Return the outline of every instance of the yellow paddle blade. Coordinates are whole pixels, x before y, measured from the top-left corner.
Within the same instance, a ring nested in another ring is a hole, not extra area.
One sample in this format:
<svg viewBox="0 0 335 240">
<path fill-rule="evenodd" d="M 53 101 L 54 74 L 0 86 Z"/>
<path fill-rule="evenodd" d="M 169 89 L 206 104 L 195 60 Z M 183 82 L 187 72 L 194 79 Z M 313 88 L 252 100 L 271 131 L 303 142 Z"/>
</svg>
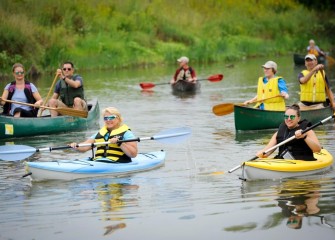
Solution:
<svg viewBox="0 0 335 240">
<path fill-rule="evenodd" d="M 234 110 L 234 104 L 232 103 L 222 103 L 224 104 L 220 104 L 213 106 L 212 110 L 215 115 L 220 116 L 227 115 L 233 112 Z"/>
<path fill-rule="evenodd" d="M 88 112 L 87 111 L 79 110 L 71 108 L 65 108 L 59 107 L 61 108 L 51 108 L 54 110 L 58 112 L 62 115 L 65 115 L 78 117 L 87 118 L 88 114 Z"/>
</svg>

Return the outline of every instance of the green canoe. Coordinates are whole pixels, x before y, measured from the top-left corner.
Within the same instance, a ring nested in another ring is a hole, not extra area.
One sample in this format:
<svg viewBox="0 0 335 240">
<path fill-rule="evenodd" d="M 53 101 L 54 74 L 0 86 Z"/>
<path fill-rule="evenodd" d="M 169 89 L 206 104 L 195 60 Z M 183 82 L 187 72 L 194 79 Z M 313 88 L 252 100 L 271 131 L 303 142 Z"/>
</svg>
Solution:
<svg viewBox="0 0 335 240">
<path fill-rule="evenodd" d="M 265 129 L 278 128 L 280 124 L 284 121 L 284 111 L 269 111 L 237 105 L 234 105 L 234 112 L 235 128 L 237 131 L 242 130 L 258 130 Z M 301 118 L 306 119 L 314 124 L 320 121 L 329 116 L 333 115 L 333 110 L 329 107 L 325 108 L 312 110 L 301 111 Z"/>
<path fill-rule="evenodd" d="M 98 101 L 93 102 L 95 103 L 88 103 L 89 112 L 87 118 L 83 118 L 70 116 L 58 116 L 56 117 L 44 116 L 37 118 L 15 118 L 10 116 L 0 115 L 0 139 L 4 139 L 20 137 L 24 137 L 40 135 L 45 135 L 64 132 L 78 131 L 87 129 L 93 127 L 98 127 L 99 123 L 100 111 Z"/>
</svg>

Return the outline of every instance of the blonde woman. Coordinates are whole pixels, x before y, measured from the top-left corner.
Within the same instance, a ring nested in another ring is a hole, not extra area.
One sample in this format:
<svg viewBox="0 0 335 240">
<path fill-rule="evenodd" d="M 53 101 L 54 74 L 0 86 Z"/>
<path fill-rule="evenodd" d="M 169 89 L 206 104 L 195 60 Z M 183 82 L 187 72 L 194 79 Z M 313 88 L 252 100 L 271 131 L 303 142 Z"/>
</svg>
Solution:
<svg viewBox="0 0 335 240">
<path fill-rule="evenodd" d="M 80 144 L 92 144 L 102 142 L 110 142 L 107 144 L 97 145 L 97 151 L 96 149 L 94 160 L 100 159 L 104 159 L 111 162 L 124 163 L 131 162 L 131 158 L 136 157 L 138 152 L 137 143 L 136 141 L 127 142 L 119 143 L 116 141 L 121 140 L 135 139 L 135 137 L 128 126 L 123 123 L 123 119 L 120 113 L 117 108 L 111 107 L 107 107 L 102 112 L 102 116 L 104 120 L 104 125 L 97 133 L 93 135 L 88 139 Z M 93 148 L 91 146 L 87 146 L 77 147 L 78 144 L 74 142 L 70 144 L 71 147 L 78 150 L 78 151 L 85 152 Z"/>
</svg>

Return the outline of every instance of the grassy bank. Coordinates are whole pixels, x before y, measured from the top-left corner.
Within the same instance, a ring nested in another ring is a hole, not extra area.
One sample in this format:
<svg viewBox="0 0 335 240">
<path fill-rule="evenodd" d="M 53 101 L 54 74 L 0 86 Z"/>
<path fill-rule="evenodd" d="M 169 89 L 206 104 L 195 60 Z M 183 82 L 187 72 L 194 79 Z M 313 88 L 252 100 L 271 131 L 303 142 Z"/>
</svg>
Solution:
<svg viewBox="0 0 335 240">
<path fill-rule="evenodd" d="M 323 49 L 329 50 L 334 42 L 327 34 L 331 34 L 329 27 L 334 27 L 330 20 L 319 18 L 317 13 L 309 10 L 292 0 L 248 0 L 209 0 L 205 1 L 191 0 L 171 0 L 167 1 L 157 0 L 61 0 L 57 1 L 37 0 L 1 0 L 0 5 L 0 67 L 2 74 L 8 74 L 11 65 L 18 61 L 22 62 L 28 67 L 34 65 L 40 71 L 54 70 L 64 60 L 71 60 L 82 69 L 106 69 L 174 63 L 178 56 L 187 55 L 193 61 L 205 63 L 220 61 L 231 61 L 254 56 L 272 56 L 304 51 L 310 38 L 314 38 Z"/>
</svg>

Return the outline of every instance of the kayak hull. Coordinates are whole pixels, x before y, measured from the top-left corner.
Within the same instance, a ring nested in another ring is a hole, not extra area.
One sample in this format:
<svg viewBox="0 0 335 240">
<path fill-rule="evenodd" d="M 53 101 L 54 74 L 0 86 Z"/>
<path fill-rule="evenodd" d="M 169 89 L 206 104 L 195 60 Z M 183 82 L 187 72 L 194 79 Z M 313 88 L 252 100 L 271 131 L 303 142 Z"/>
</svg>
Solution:
<svg viewBox="0 0 335 240">
<path fill-rule="evenodd" d="M 190 82 L 181 80 L 179 82 L 178 80 L 175 84 L 171 85 L 172 87 L 173 92 L 176 93 L 186 92 L 187 93 L 196 93 L 200 88 L 200 82 L 198 81 L 195 83 Z"/>
<path fill-rule="evenodd" d="M 242 130 L 258 130 L 267 129 L 278 128 L 280 124 L 284 121 L 284 111 L 277 111 L 261 110 L 257 108 L 246 107 L 244 106 L 234 105 L 234 114 L 235 128 L 237 131 Z M 301 110 L 301 119 L 306 119 L 314 124 L 332 115 L 333 115 L 333 111 L 330 107 L 326 107 L 326 108 L 306 110 Z"/>
<path fill-rule="evenodd" d="M 242 171 L 242 179 L 249 180 L 276 179 L 304 176 L 313 174 L 322 173 L 328 171 L 332 167 L 333 161 L 333 157 L 326 149 L 322 149 L 320 153 L 314 153 L 314 157 L 318 160 L 314 161 L 295 160 L 287 159 L 272 159 L 270 158 L 258 159 L 254 161 L 248 161 L 243 164 Z"/>
<path fill-rule="evenodd" d="M 151 170 L 163 166 L 165 159 L 165 151 L 156 151 L 158 152 L 140 153 L 129 163 L 111 163 L 100 161 L 92 161 L 87 158 L 83 159 L 69 160 L 60 160 L 49 162 L 26 162 L 26 169 L 27 173 L 31 173 L 30 176 L 33 181 L 56 180 L 71 180 L 92 177 L 118 177 L 130 175 L 134 173 Z"/>
</svg>

